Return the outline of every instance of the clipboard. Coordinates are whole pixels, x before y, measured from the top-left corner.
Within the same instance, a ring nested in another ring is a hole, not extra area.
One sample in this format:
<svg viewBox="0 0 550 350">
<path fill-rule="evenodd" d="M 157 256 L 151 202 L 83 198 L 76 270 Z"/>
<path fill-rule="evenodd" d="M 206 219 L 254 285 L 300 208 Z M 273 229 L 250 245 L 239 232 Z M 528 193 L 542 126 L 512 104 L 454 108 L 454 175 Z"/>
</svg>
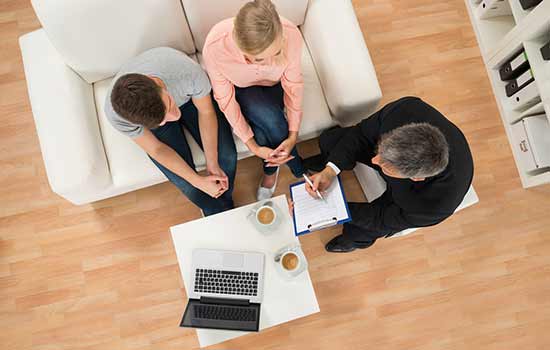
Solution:
<svg viewBox="0 0 550 350">
<path fill-rule="evenodd" d="M 332 184 L 338 187 L 332 190 L 334 191 L 338 191 L 344 203 L 345 211 L 345 217 L 338 219 L 338 217 L 333 216 L 331 217 L 323 218 L 319 220 L 308 224 L 306 229 L 299 232 L 296 220 L 296 205 L 293 211 L 293 224 L 296 237 L 297 236 L 309 233 L 329 227 L 336 225 L 341 224 L 352 221 L 348 205 L 339 175 L 337 176 L 335 181 Z M 301 181 L 290 185 L 290 193 L 291 199 L 294 203 L 295 199 L 293 193 L 293 188 L 305 184 L 305 181 Z M 322 205 L 323 201 L 319 203 Z"/>
</svg>

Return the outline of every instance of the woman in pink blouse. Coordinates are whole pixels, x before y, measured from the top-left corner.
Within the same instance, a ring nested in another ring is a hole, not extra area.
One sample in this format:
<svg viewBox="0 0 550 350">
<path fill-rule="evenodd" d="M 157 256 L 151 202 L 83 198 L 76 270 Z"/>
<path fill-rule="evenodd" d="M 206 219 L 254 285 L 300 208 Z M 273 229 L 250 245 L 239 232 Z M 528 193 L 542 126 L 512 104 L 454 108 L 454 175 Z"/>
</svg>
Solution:
<svg viewBox="0 0 550 350">
<path fill-rule="evenodd" d="M 275 188 L 280 165 L 287 163 L 295 177 L 301 177 L 304 171 L 301 160 L 295 148 L 302 116 L 303 81 L 301 69 L 301 58 L 302 42 L 300 33 L 296 26 L 287 20 L 279 17 L 273 4 L 268 0 L 255 0 L 244 5 L 235 18 L 226 19 L 215 25 L 207 36 L 203 51 L 206 68 L 212 84 L 215 98 L 232 127 L 234 132 L 247 146 L 256 155 L 264 160 L 264 175 L 257 192 L 258 201 L 271 197 Z"/>
</svg>

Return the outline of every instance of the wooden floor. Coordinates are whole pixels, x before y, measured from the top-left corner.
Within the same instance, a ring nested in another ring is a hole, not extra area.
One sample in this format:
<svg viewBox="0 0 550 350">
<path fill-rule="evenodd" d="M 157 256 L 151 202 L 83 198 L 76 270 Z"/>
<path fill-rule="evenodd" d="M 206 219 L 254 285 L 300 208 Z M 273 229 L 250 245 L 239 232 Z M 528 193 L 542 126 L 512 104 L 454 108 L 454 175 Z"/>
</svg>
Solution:
<svg viewBox="0 0 550 350">
<path fill-rule="evenodd" d="M 382 240 L 368 250 L 339 255 L 325 253 L 322 245 L 338 232 L 337 228 L 300 238 L 307 255 L 321 313 L 210 348 L 215 349 L 408 349 L 436 350 L 455 349 L 550 349 L 550 185 L 528 190 L 522 189 L 468 17 L 463 0 L 353 0 L 384 93 L 384 103 L 404 95 L 418 95 L 435 106 L 462 129 L 470 142 L 476 165 L 474 184 L 481 202 L 435 227 L 424 229 L 408 237 Z M 27 0 L 0 0 L 0 349 L 38 350 L 93 349 L 199 349 L 194 331 L 177 328 L 185 303 L 185 294 L 168 228 L 172 225 L 198 218 L 200 213 L 170 183 L 163 184 L 90 205 L 75 207 L 52 193 L 49 189 L 28 99 L 17 37 L 40 26 Z M 253 202 L 254 188 L 247 185 L 259 181 L 258 159 L 240 161 L 235 198 L 238 205 Z M 353 177 L 344 174 L 347 196 L 356 200 L 363 198 Z M 279 195 L 292 179 L 286 168 L 278 190 Z M 300 146 L 304 155 L 316 153 L 314 141 Z"/>
</svg>

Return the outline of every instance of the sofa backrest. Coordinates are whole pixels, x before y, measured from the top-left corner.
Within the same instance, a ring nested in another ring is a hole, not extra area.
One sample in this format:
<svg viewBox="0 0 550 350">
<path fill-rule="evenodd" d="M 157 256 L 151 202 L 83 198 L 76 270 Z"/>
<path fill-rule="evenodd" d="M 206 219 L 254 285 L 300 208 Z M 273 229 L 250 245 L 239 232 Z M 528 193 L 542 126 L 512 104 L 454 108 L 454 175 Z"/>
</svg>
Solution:
<svg viewBox="0 0 550 350">
<path fill-rule="evenodd" d="M 91 83 L 113 76 L 127 60 L 148 49 L 160 46 L 168 46 L 191 54 L 196 51 L 180 0 L 96 0 L 90 1 L 68 0 L 32 0 L 33 7 L 50 41 L 64 59 L 66 64 L 78 73 L 82 78 Z"/>
<path fill-rule="evenodd" d="M 195 43 L 196 48 L 201 51 L 208 33 L 215 24 L 224 19 L 235 16 L 240 8 L 250 0 L 181 0 L 183 4 Z M 305 17 L 308 4 L 308 0 L 272 0 L 276 7 L 280 15 L 286 18 L 297 25 L 303 24 Z"/>
</svg>

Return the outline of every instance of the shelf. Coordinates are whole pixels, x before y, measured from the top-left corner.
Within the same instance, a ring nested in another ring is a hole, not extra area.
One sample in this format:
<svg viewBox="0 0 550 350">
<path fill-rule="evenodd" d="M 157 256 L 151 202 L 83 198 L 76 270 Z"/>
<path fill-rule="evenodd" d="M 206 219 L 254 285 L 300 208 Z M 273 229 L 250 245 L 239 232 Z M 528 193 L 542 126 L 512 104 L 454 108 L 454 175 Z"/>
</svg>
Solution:
<svg viewBox="0 0 550 350">
<path fill-rule="evenodd" d="M 525 164 L 525 155 L 515 142 L 512 130 L 517 128 L 519 122 L 526 117 L 544 114 L 550 124 L 550 61 L 544 61 L 539 49 L 550 40 L 550 0 L 544 0 L 538 6 L 526 11 L 522 9 L 519 0 L 509 0 L 511 15 L 502 16 L 488 19 L 481 19 L 476 16 L 477 5 L 474 0 L 465 0 L 466 4 L 485 64 L 497 104 L 518 170 L 522 184 L 526 188 L 543 184 L 550 183 L 550 168 L 533 169 Z M 505 86 L 510 82 L 504 82 L 500 80 L 499 67 L 516 56 L 521 50 L 525 50 L 535 80 L 510 98 L 506 95 Z M 532 104 L 523 105 L 518 111 L 517 97 L 525 101 L 531 100 L 526 96 L 531 91 L 530 97 L 535 97 Z M 542 134 L 548 137 L 545 141 L 550 141 L 550 132 L 545 130 Z"/>
<path fill-rule="evenodd" d="M 519 0 L 509 0 L 513 15 L 517 24 L 521 23 L 528 15 L 539 7 L 542 3 L 532 8 L 525 10 L 523 9 Z"/>
<path fill-rule="evenodd" d="M 485 49 L 485 52 L 489 52 L 494 51 L 500 40 L 504 38 L 506 34 L 510 32 L 515 25 L 514 19 L 510 16 L 504 16 L 502 17 L 497 17 L 484 20 L 479 20 L 478 25 L 480 33 L 481 40 Z"/>
<path fill-rule="evenodd" d="M 546 112 L 542 101 L 522 112 L 511 110 L 504 110 L 504 114 L 503 116 L 508 124 L 513 124 L 526 117 L 541 114 L 545 114 Z"/>
<path fill-rule="evenodd" d="M 491 56 L 491 53 L 497 48 L 499 44 L 516 25 L 514 18 L 511 14 L 506 16 L 502 16 L 485 19 L 478 18 L 476 8 L 481 4 L 476 4 L 472 1 L 465 0 L 467 1 L 467 8 L 481 49 L 483 53 L 483 57 Z"/>
<path fill-rule="evenodd" d="M 550 89 L 547 84 L 550 80 L 550 74 L 549 69 L 550 65 L 550 61 L 544 61 L 540 52 L 540 49 L 543 45 L 540 40 L 534 40 L 530 41 L 525 41 L 523 44 L 525 48 L 530 65 L 541 96 L 545 100 L 550 101 Z"/>
<path fill-rule="evenodd" d="M 532 11 L 530 10 L 523 10 L 519 1 L 520 0 L 509 0 L 513 15 L 515 19 L 516 23 L 521 23 L 521 21 Z"/>
<path fill-rule="evenodd" d="M 519 113 L 518 118 L 514 121 L 512 123 L 516 121 L 524 118 L 530 116 L 541 114 L 545 114 L 544 103 L 543 105 L 542 101 L 532 107 L 528 109 L 522 113 Z"/>
</svg>

